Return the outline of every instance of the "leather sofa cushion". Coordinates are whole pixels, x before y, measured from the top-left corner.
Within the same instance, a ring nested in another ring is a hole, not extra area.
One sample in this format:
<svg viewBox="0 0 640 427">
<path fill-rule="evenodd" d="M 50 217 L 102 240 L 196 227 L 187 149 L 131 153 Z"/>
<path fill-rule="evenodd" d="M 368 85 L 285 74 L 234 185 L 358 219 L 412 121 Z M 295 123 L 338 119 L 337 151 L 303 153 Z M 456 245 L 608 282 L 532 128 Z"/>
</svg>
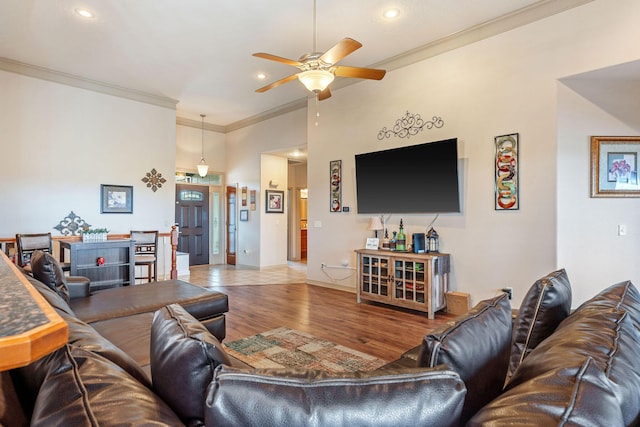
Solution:
<svg viewBox="0 0 640 427">
<path fill-rule="evenodd" d="M 561 321 L 569 315 L 571 309 L 572 295 L 570 283 L 565 270 L 560 269 L 536 281 L 528 291 L 523 299 L 517 316 L 514 322 L 509 370 L 508 377 L 512 376 L 524 359 L 539 343 L 552 334 Z"/>
<path fill-rule="evenodd" d="M 140 426 L 179 426 L 183 424 L 167 405 L 149 389 L 137 381 L 116 365 L 104 358 L 82 348 L 67 345 L 52 354 L 45 380 L 37 395 L 32 415 L 31 426 L 50 426 L 57 425 L 80 426 L 115 425 Z"/>
<path fill-rule="evenodd" d="M 623 281 L 608 287 L 600 292 L 592 298 L 585 302 L 575 310 L 576 313 L 585 310 L 597 310 L 605 308 L 609 308 L 623 310 L 629 313 L 634 324 L 640 327 L 640 293 L 631 281 Z"/>
<path fill-rule="evenodd" d="M 13 380 L 9 371 L 2 371 L 0 374 L 0 426 L 13 426 L 17 427 L 28 426 L 29 422 L 20 402 L 20 399 L 13 384 Z"/>
<path fill-rule="evenodd" d="M 637 421 L 640 411 L 640 371 L 637 367 L 640 350 L 640 332 L 632 320 L 628 312 L 614 309 L 602 309 L 594 310 L 585 309 L 573 313 L 559 325 L 554 333 L 529 354 L 506 386 L 506 390 L 511 390 L 539 376 L 564 368 L 581 366 L 587 358 L 592 358 L 594 362 L 612 384 L 611 388 L 620 403 L 625 420 L 624 425 L 629 425 Z"/>
<path fill-rule="evenodd" d="M 63 313 L 59 313 L 68 325 L 69 335 L 68 343 L 74 347 L 79 347 L 102 356 L 116 364 L 127 372 L 141 383 L 151 389 L 151 384 L 147 375 L 141 368 L 139 364 L 123 349 L 116 345 L 96 331 L 93 327 L 76 318 L 67 315 Z M 142 346 L 139 342 L 138 346 Z"/>
<path fill-rule="evenodd" d="M 490 299 L 482 301 L 465 314 L 446 324 L 424 337 L 418 358 L 418 366 L 433 367 L 443 363 L 458 373 L 464 382 L 468 391 L 463 410 L 462 419 L 464 423 L 479 409 L 501 393 L 507 373 L 512 331 L 512 318 L 510 302 L 506 293 Z"/>
<path fill-rule="evenodd" d="M 228 311 L 228 300 L 227 295 L 219 292 L 213 292 L 187 282 L 176 280 L 154 282 L 131 286 L 102 290 L 95 293 L 90 297 L 71 299 L 70 304 L 77 317 L 88 323 L 132 315 L 147 312 L 154 312 L 169 304 L 177 303 L 182 305 L 187 311 L 199 320 L 215 317 Z"/>
<path fill-rule="evenodd" d="M 498 427 L 503 426 L 599 426 L 626 426 L 620 405 L 605 374 L 597 365 L 592 358 L 587 357 L 582 364 L 553 370 L 531 379 L 504 393 L 479 411 L 466 426 Z"/>
<path fill-rule="evenodd" d="M 213 377 L 215 368 L 221 364 L 232 364 L 219 341 L 199 322 L 182 307 L 175 303 L 155 312 L 151 329 L 151 372 L 154 389 L 174 410 L 184 422 L 189 424 L 204 420 L 204 404 L 207 388 Z"/>
<path fill-rule="evenodd" d="M 309 370 L 279 369 L 244 370 L 220 365 L 208 390 L 205 418 L 205 426 L 303 426 L 312 425 L 316 427 L 348 426 L 352 427 L 376 425 L 393 427 L 408 426 L 458 426 L 465 393 L 465 387 L 458 374 L 450 370 L 440 369 L 414 369 L 382 375 L 378 373 L 356 373 L 333 376 L 324 372 Z"/>
<path fill-rule="evenodd" d="M 31 271 L 35 279 L 38 280 L 60 295 L 68 304 L 70 299 L 68 290 L 66 284 L 63 279 L 64 273 L 59 263 L 54 259 L 52 255 L 47 252 L 37 250 L 32 253 L 30 262 L 31 266 Z"/>
<path fill-rule="evenodd" d="M 67 302 L 64 298 L 60 296 L 58 292 L 52 289 L 30 275 L 24 275 L 30 283 L 45 299 L 55 310 L 59 312 L 63 312 L 71 316 L 75 316 L 73 311 Z"/>
</svg>

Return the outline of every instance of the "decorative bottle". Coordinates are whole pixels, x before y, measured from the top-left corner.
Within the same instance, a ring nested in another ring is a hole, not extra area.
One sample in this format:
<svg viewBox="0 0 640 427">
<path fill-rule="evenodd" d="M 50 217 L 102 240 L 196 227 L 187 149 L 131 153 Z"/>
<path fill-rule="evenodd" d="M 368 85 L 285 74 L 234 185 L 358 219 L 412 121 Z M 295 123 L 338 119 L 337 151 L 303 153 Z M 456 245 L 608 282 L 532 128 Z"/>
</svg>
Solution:
<svg viewBox="0 0 640 427">
<path fill-rule="evenodd" d="M 405 251 L 406 249 L 406 236 L 404 232 L 403 225 L 403 221 L 401 218 L 400 222 L 399 229 L 397 236 L 396 243 L 396 250 L 399 251 Z"/>
<path fill-rule="evenodd" d="M 382 249 L 385 250 L 389 250 L 390 248 L 390 244 L 388 232 L 388 229 L 385 228 L 384 231 L 384 237 L 382 243 Z"/>
<path fill-rule="evenodd" d="M 397 232 L 395 231 L 393 231 L 391 240 L 390 241 L 389 246 L 392 251 L 396 250 L 396 238 Z"/>
</svg>

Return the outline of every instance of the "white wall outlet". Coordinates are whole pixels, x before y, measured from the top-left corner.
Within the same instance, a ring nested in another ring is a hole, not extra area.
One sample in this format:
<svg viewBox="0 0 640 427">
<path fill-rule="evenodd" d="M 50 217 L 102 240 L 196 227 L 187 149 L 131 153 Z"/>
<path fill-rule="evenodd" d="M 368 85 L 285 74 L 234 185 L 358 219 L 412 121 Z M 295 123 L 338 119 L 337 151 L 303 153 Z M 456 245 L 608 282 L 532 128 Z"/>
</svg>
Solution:
<svg viewBox="0 0 640 427">
<path fill-rule="evenodd" d="M 627 233 L 627 229 L 626 225 L 622 224 L 619 224 L 618 227 L 618 236 L 625 236 Z"/>
</svg>

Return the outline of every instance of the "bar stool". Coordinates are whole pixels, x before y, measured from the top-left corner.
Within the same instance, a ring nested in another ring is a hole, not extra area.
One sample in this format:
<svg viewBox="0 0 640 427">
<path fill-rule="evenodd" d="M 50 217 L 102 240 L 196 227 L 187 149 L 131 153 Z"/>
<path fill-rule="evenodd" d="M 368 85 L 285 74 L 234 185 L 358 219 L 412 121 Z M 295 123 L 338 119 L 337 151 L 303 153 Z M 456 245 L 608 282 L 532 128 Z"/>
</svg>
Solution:
<svg viewBox="0 0 640 427">
<path fill-rule="evenodd" d="M 158 232 L 157 230 L 149 231 L 130 231 L 130 238 L 134 241 L 135 253 L 134 258 L 135 266 L 147 266 L 147 276 L 135 277 L 135 279 L 145 279 L 149 282 L 153 281 L 157 281 L 157 248 Z"/>
<path fill-rule="evenodd" d="M 52 238 L 51 233 L 39 233 L 35 234 L 16 234 L 17 264 L 31 274 L 30 259 L 34 251 L 39 250 L 53 255 Z M 59 263 L 63 271 L 70 271 L 70 263 Z"/>
</svg>

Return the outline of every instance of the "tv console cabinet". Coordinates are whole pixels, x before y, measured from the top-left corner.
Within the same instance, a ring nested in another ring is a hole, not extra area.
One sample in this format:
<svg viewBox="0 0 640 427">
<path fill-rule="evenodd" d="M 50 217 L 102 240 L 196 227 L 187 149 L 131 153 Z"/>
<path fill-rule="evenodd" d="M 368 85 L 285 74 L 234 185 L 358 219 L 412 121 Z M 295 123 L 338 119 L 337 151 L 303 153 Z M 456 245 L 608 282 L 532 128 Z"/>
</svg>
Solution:
<svg viewBox="0 0 640 427">
<path fill-rule="evenodd" d="M 436 312 L 446 308 L 446 294 L 448 287 L 450 264 L 450 258 L 448 254 L 438 253 L 430 253 L 418 254 L 410 252 L 398 252 L 394 251 L 361 249 L 356 251 L 357 255 L 357 301 L 369 300 L 420 311 L 427 313 L 429 319 L 434 319 Z"/>
</svg>

